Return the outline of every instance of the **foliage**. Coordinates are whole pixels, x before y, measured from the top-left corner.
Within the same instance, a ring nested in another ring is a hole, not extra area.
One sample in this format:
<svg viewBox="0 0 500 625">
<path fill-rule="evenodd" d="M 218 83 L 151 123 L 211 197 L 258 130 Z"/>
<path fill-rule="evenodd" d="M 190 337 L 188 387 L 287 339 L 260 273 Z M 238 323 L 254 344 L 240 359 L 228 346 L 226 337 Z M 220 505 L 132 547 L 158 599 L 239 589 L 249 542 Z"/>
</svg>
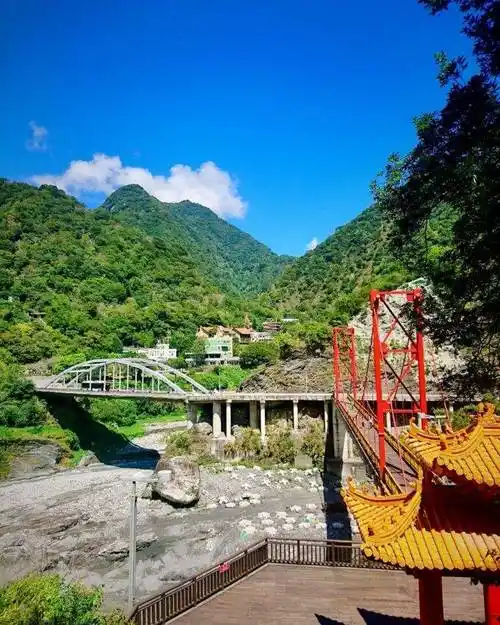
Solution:
<svg viewBox="0 0 500 625">
<path fill-rule="evenodd" d="M 89 358 L 121 353 L 123 346 L 150 345 L 170 334 L 172 343 L 182 350 L 190 350 L 198 326 L 204 324 L 241 324 L 247 311 L 257 323 L 272 313 L 256 298 L 246 299 L 240 294 L 247 289 L 263 289 L 262 275 L 274 276 L 281 270 L 278 257 L 239 230 L 220 220 L 210 211 L 196 205 L 164 205 L 140 190 L 144 200 L 134 204 L 135 193 L 126 187 L 111 196 L 103 209 L 90 211 L 55 187 L 43 185 L 39 188 L 0 179 L 0 350 L 12 355 L 17 362 L 29 363 L 56 356 L 55 371 L 83 356 Z M 162 233 L 153 232 L 150 217 L 157 208 L 164 221 L 161 225 Z M 232 279 L 221 285 L 215 280 L 217 267 L 223 266 L 225 276 L 231 267 Z M 269 271 L 251 273 L 250 267 L 260 266 L 255 256 L 261 253 Z M 230 230 L 225 240 L 218 241 L 215 249 L 216 231 L 221 233 Z M 196 238 L 192 231 L 196 222 L 202 228 Z M 205 246 L 202 240 L 204 233 L 213 243 Z M 235 283 L 241 283 L 240 293 L 233 292 Z"/>
<path fill-rule="evenodd" d="M 185 250 L 189 250 L 197 266 L 207 279 L 214 283 L 224 292 L 231 291 L 238 294 L 255 294 L 264 290 L 281 272 L 283 267 L 292 259 L 276 255 L 268 248 L 218 216 L 208 208 L 186 201 L 171 204 L 162 202 L 150 196 L 140 187 L 135 185 L 120 188 L 106 200 L 101 210 L 112 215 L 123 223 L 139 227 L 149 234 L 163 239 L 169 242 L 173 239 L 179 241 Z"/>
<path fill-rule="evenodd" d="M 238 429 L 233 442 L 226 444 L 224 450 L 227 456 L 237 456 L 243 458 L 251 458 L 260 454 L 262 448 L 260 435 L 259 431 L 248 427 L 243 427 Z"/>
<path fill-rule="evenodd" d="M 306 428 L 301 437 L 300 448 L 301 453 L 311 456 L 314 466 L 321 467 L 324 459 L 325 451 L 324 424 L 318 419 L 308 420 Z"/>
<path fill-rule="evenodd" d="M 208 437 L 191 429 L 181 431 L 173 432 L 167 435 L 166 440 L 165 454 L 169 457 L 188 455 L 195 457 L 199 463 L 201 461 L 206 465 L 209 453 L 209 442 Z"/>
<path fill-rule="evenodd" d="M 23 377 L 21 368 L 17 365 L 4 363 L 0 361 L 0 425 L 13 426 L 23 426 L 34 425 L 42 423 L 47 419 L 48 415 L 45 405 L 41 400 L 36 397 L 34 387 L 32 383 Z"/>
<path fill-rule="evenodd" d="M 208 371 L 194 372 L 190 372 L 191 376 L 208 390 L 227 389 L 233 390 L 238 388 L 242 382 L 253 374 L 253 370 L 244 369 L 239 366 L 231 365 L 219 365 Z"/>
<path fill-rule="evenodd" d="M 33 574 L 0 588 L 0 625 L 66 625 L 70 623 L 74 625 L 124 625 L 128 622 L 125 616 L 116 611 L 106 616 L 101 612 L 102 598 L 102 590 L 95 588 L 88 588 L 77 582 L 65 582 L 59 575 Z"/>
<path fill-rule="evenodd" d="M 268 426 L 267 431 L 267 442 L 265 450 L 265 454 L 277 463 L 293 463 L 296 455 L 297 445 L 291 427 L 285 423 L 276 423 Z"/>
<path fill-rule="evenodd" d="M 279 348 L 276 342 L 272 341 L 260 341 L 241 346 L 240 352 L 240 362 L 242 367 L 249 368 L 255 367 L 266 364 L 273 364 L 278 359 L 279 353 Z"/>
<path fill-rule="evenodd" d="M 344 324 L 367 303 L 369 288 L 395 288 L 408 279 L 408 273 L 401 261 L 397 260 L 392 252 L 389 238 L 390 226 L 378 206 L 372 206 L 346 225 L 340 227 L 313 251 L 309 252 L 287 267 L 270 290 L 265 300 L 271 307 L 277 307 L 284 313 L 296 313 L 302 322 L 307 324 L 312 320 L 320 321 L 330 326 Z M 283 344 L 283 354 L 288 353 L 288 345 Z M 309 348 L 316 349 L 311 341 Z"/>
<path fill-rule="evenodd" d="M 500 215 L 498 208 L 500 193 L 500 104 L 498 90 L 500 66 L 500 13 L 497 2 L 490 0 L 420 0 L 434 15 L 455 4 L 463 14 L 463 32 L 473 40 L 479 71 L 466 79 L 464 71 L 466 64 L 464 58 L 450 59 L 442 51 L 436 55 L 440 83 L 448 88 L 447 101 L 442 111 L 422 116 L 416 121 L 418 143 L 406 157 L 392 156 L 386 167 L 384 184 L 374 186 L 376 197 L 385 212 L 397 225 L 397 239 L 402 245 L 401 256 L 415 250 L 415 238 L 425 240 L 428 228 L 444 204 L 449 208 L 449 238 L 438 252 L 438 262 L 428 261 L 426 245 L 421 246 L 421 263 L 432 280 L 437 297 L 427 323 L 435 341 L 455 344 L 469 353 L 468 370 L 459 382 L 464 391 L 500 388 L 500 257 L 498 243 L 500 236 Z"/>
</svg>

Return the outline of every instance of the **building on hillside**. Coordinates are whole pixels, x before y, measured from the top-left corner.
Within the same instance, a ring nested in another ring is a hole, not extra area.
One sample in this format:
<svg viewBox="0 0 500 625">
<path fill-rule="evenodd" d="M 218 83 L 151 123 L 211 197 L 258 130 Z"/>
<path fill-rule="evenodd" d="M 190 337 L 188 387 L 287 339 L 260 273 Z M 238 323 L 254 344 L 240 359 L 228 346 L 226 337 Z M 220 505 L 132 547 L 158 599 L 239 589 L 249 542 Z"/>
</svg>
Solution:
<svg viewBox="0 0 500 625">
<path fill-rule="evenodd" d="M 265 331 L 261 332 L 256 331 L 252 331 L 251 334 L 251 339 L 250 339 L 252 343 L 257 342 L 268 341 L 272 340 L 272 333 L 270 332 Z"/>
<path fill-rule="evenodd" d="M 290 323 L 294 323 L 298 321 L 298 319 L 297 318 L 289 317 L 286 317 L 282 318 L 281 322 L 284 324 Z"/>
<path fill-rule="evenodd" d="M 205 339 L 205 348 L 206 362 L 210 364 L 225 363 L 234 363 L 239 362 L 239 358 L 233 355 L 233 338 L 225 336 L 216 336 Z"/>
<path fill-rule="evenodd" d="M 276 333 L 281 331 L 282 327 L 281 323 L 277 321 L 270 320 L 265 322 L 262 325 L 263 329 L 265 332 Z"/>
<path fill-rule="evenodd" d="M 231 337 L 234 335 L 233 328 L 220 325 L 216 326 L 200 326 L 196 334 L 196 339 L 205 339 L 215 337 Z"/>
<path fill-rule="evenodd" d="M 253 332 L 253 328 L 238 328 L 234 327 L 233 330 L 234 339 L 235 337 L 239 342 L 243 344 L 250 343 Z"/>
<path fill-rule="evenodd" d="M 130 351 L 135 352 L 146 357 L 148 359 L 160 362 L 165 362 L 169 360 L 177 358 L 177 349 L 170 347 L 169 343 L 164 343 L 158 342 L 155 347 L 151 348 L 139 347 L 123 347 L 124 352 Z"/>
</svg>

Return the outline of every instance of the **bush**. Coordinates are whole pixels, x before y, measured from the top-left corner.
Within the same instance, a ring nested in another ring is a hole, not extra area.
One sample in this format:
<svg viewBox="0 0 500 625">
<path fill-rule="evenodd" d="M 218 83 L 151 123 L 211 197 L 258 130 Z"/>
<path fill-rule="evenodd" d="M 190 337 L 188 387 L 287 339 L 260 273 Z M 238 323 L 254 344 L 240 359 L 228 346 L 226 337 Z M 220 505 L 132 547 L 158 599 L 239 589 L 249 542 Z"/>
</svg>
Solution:
<svg viewBox="0 0 500 625">
<path fill-rule="evenodd" d="M 4 425 L 14 427 L 23 427 L 27 426 L 38 425 L 46 421 L 48 414 L 45 404 L 35 396 L 35 388 L 31 381 L 25 379 L 19 366 L 0 362 L 0 425 Z"/>
<path fill-rule="evenodd" d="M 185 430 L 171 433 L 167 436 L 166 441 L 165 454 L 169 457 L 187 455 L 195 457 L 198 461 L 208 455 L 209 451 L 209 440 L 207 436 L 192 430 Z"/>
<path fill-rule="evenodd" d="M 267 456 L 271 458 L 277 463 L 293 463 L 294 461 L 297 449 L 296 441 L 291 428 L 288 424 L 282 423 L 278 423 L 269 426 L 267 432 L 267 444 L 265 452 Z"/>
<path fill-rule="evenodd" d="M 319 467 L 323 464 L 325 448 L 324 432 L 324 428 L 323 424 L 318 418 L 313 421 L 309 422 L 302 436 L 300 447 L 301 453 L 311 456 L 314 466 Z"/>
<path fill-rule="evenodd" d="M 226 454 L 230 454 L 244 458 L 251 458 L 261 453 L 261 440 L 259 431 L 249 427 L 245 427 L 238 430 L 233 443 L 229 443 L 226 447 L 228 447 Z"/>
<path fill-rule="evenodd" d="M 107 424 L 114 424 L 120 426 L 126 426 L 134 424 L 138 417 L 136 400 L 97 398 L 91 398 L 89 403 L 90 405 L 90 412 L 93 418 Z"/>
<path fill-rule="evenodd" d="M 277 344 L 273 341 L 263 341 L 249 344 L 241 347 L 240 352 L 240 362 L 242 366 L 247 368 L 254 367 L 265 364 L 271 364 L 277 361 L 279 354 L 279 349 Z"/>
<path fill-rule="evenodd" d="M 59 575 L 33 574 L 0 588 L 0 625 L 66 625 L 70 623 L 76 625 L 124 625 L 128 622 L 124 615 L 116 611 L 108 615 L 104 615 L 100 610 L 102 603 L 102 590 L 94 588 L 88 588 L 79 583 L 73 583 L 65 582 Z"/>
</svg>

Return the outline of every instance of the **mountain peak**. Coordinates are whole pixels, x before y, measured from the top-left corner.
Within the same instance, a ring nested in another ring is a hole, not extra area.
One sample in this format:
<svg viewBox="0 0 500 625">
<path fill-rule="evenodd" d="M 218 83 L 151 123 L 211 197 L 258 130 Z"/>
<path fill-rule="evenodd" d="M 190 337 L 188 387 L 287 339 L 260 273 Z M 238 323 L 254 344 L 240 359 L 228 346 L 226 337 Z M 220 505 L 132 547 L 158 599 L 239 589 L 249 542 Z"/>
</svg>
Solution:
<svg viewBox="0 0 500 625">
<path fill-rule="evenodd" d="M 137 206 L 141 203 L 148 202 L 153 199 L 139 184 L 130 184 L 121 187 L 108 196 L 108 197 L 103 204 L 102 207 L 109 212 L 119 211 L 125 209 L 129 209 L 133 206 Z"/>
</svg>

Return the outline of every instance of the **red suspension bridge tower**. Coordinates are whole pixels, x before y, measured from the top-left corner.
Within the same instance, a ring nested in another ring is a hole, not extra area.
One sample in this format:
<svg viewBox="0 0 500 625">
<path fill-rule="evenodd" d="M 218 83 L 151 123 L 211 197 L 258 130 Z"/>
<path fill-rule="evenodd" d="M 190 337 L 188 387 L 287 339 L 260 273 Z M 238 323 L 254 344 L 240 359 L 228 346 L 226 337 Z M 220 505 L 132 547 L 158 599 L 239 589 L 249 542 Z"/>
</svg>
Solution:
<svg viewBox="0 0 500 625">
<path fill-rule="evenodd" d="M 363 425 L 368 421 L 369 428 L 376 429 L 377 447 L 380 476 L 383 477 L 386 466 L 386 427 L 393 421 L 397 424 L 402 415 L 415 418 L 426 428 L 427 405 L 422 311 L 423 289 L 385 291 L 375 290 L 370 291 L 370 302 L 372 326 L 371 340 L 364 383 L 360 393 L 356 357 L 356 340 L 354 328 L 342 327 L 333 329 L 333 360 L 335 400 L 357 420 L 361 417 Z M 373 398 L 373 391 L 375 399 L 375 413 L 369 411 L 367 401 Z M 368 372 L 371 368 L 373 388 L 368 388 Z M 399 394 L 405 396 L 405 401 L 394 405 Z"/>
</svg>

